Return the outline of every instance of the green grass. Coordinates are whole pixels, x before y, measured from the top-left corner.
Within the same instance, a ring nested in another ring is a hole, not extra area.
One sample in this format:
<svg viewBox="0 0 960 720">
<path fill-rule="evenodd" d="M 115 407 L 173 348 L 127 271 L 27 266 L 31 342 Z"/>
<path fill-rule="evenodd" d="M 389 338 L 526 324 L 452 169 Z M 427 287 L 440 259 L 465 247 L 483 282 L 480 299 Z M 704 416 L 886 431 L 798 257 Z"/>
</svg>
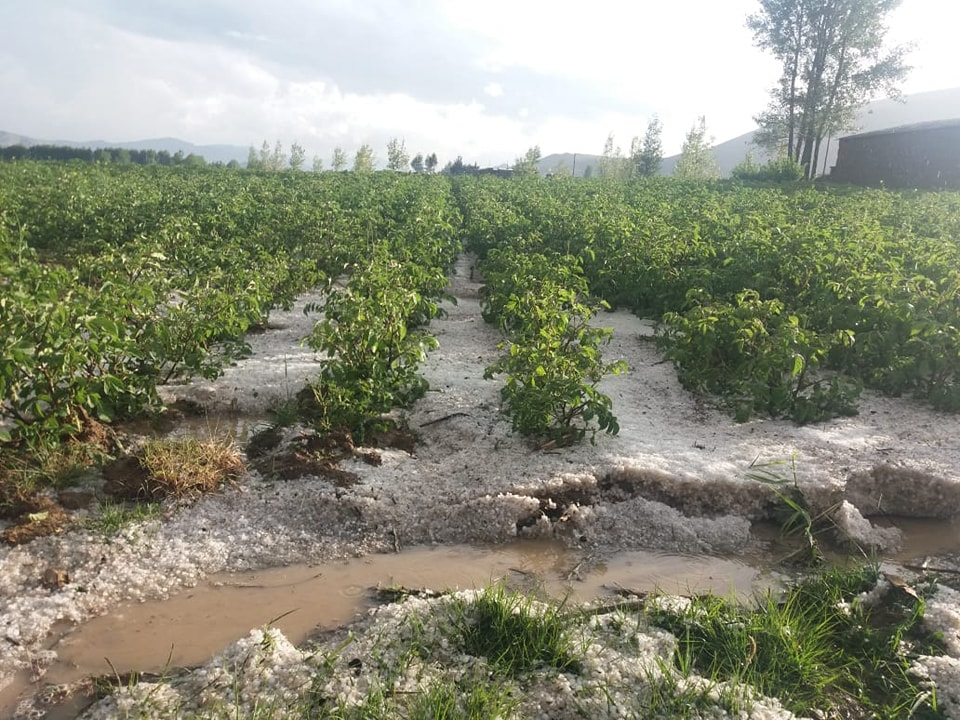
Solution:
<svg viewBox="0 0 960 720">
<path fill-rule="evenodd" d="M 854 601 L 857 595 L 873 588 L 879 575 L 877 568 L 868 566 L 852 570 L 829 569 L 799 582 L 780 595 L 769 593 L 758 599 L 754 607 L 746 608 L 715 596 L 698 596 L 681 613 L 652 609 L 650 619 L 678 637 L 677 666 L 685 671 L 693 670 L 716 681 L 731 681 L 752 686 L 765 695 L 780 698 L 785 707 L 801 715 L 817 710 L 827 717 L 896 717 L 941 718 L 918 679 L 909 674 L 910 656 L 922 644 L 925 653 L 936 649 L 936 643 L 923 636 L 919 627 L 924 602 L 892 589 L 877 606 L 871 608 Z"/>
<path fill-rule="evenodd" d="M 50 488 L 62 489 L 76 484 L 86 476 L 92 467 L 102 462 L 107 454 L 100 448 L 90 443 L 72 442 L 54 446 L 40 445 L 25 452 L 0 448 L 0 511 L 8 505 Z"/>
<path fill-rule="evenodd" d="M 458 634 L 457 640 L 465 653 L 477 657 L 485 657 L 493 667 L 508 677 L 543 667 L 576 672 L 579 667 L 570 619 L 563 614 L 564 604 L 543 604 L 529 596 L 510 592 L 501 585 L 495 585 L 482 591 L 478 596 L 471 600 L 455 599 L 451 606 L 454 624 Z"/>
<path fill-rule="evenodd" d="M 134 503 L 114 502 L 101 503 L 99 512 L 93 515 L 85 521 L 86 526 L 106 537 L 114 536 L 130 524 L 154 518 L 159 517 L 161 510 L 160 504 L 155 502 L 138 502 Z"/>
</svg>

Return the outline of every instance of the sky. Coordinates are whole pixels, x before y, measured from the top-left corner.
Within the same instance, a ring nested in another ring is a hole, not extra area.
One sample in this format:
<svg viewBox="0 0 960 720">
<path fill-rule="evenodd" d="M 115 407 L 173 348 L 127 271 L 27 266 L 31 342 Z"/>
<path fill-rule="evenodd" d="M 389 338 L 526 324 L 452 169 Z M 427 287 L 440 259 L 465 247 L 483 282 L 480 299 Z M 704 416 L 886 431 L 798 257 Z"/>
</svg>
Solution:
<svg viewBox="0 0 960 720">
<path fill-rule="evenodd" d="M 352 155 L 363 142 L 371 145 L 382 165 L 390 138 L 402 139 L 409 154 L 436 152 L 442 165 L 457 156 L 486 166 L 511 161 L 536 144 L 544 155 L 557 152 L 601 153 L 609 133 L 625 153 L 655 113 L 662 122 L 665 154 L 679 153 L 685 134 L 703 114 L 710 134 L 718 143 L 751 130 L 780 71 L 776 62 L 754 45 L 744 19 L 759 8 L 757 0 L 249 0 L 0 0 L 5 31 L 0 51 L 0 130 L 46 140 L 103 140 L 119 142 L 171 136 L 197 144 L 298 144 L 327 163 L 335 146 Z M 906 94 L 960 86 L 955 34 L 960 14 L 959 0 L 906 0 L 889 18 L 890 43 L 914 43 L 909 62 L 915 67 L 902 89 Z"/>
</svg>

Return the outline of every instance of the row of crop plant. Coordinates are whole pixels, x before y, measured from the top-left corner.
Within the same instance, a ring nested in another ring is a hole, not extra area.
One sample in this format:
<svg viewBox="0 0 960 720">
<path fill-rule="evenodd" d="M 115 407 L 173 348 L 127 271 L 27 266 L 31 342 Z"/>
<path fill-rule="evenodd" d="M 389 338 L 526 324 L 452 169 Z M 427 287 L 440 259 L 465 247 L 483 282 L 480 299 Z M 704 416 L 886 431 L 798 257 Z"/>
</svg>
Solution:
<svg viewBox="0 0 960 720">
<path fill-rule="evenodd" d="M 591 298 L 578 259 L 572 256 L 508 246 L 490 249 L 480 266 L 487 282 L 482 304 L 483 319 L 498 325 L 507 339 L 499 346 L 504 351 L 498 361 L 485 369 L 487 378 L 503 373 L 506 377 L 501 395 L 515 431 L 540 439 L 547 438 L 559 445 L 581 439 L 587 432 L 593 438 L 598 430 L 616 435 L 619 429 L 610 398 L 599 391 L 598 385 L 605 375 L 625 372 L 624 362 L 604 363 L 601 350 L 610 340 L 613 331 L 591 325 L 591 317 L 606 304 Z"/>
</svg>

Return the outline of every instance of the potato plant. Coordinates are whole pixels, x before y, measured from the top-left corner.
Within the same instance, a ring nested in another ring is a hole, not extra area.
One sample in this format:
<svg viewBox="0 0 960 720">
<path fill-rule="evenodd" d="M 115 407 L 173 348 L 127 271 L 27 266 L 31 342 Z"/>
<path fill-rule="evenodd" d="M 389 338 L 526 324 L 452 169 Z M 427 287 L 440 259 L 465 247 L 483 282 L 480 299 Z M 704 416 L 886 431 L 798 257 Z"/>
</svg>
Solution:
<svg viewBox="0 0 960 720">
<path fill-rule="evenodd" d="M 424 360 L 428 351 L 438 348 L 437 340 L 422 328 L 443 312 L 439 304 L 446 277 L 442 270 L 393 260 L 387 242 L 376 245 L 373 257 L 363 266 L 353 268 L 345 288 L 329 281 L 323 301 L 311 308 L 323 313 L 307 341 L 312 348 L 327 354 L 322 372 L 311 384 L 317 408 L 316 419 L 322 430 L 345 429 L 361 437 L 369 424 L 396 407 L 407 407 L 426 393 L 429 384 L 418 372 L 419 363 Z"/>
<path fill-rule="evenodd" d="M 734 410 L 737 421 L 745 421 L 758 411 L 773 416 L 787 416 L 799 423 L 821 421 L 835 416 L 856 414 L 855 401 L 860 392 L 859 384 L 841 376 L 819 374 L 818 369 L 832 347 L 853 342 L 852 333 L 838 333 L 830 338 L 809 329 L 805 318 L 787 313 L 780 300 L 762 300 L 755 290 L 746 290 L 736 296 L 735 303 L 699 301 L 685 314 L 667 313 L 658 334 L 658 343 L 677 366 L 679 379 L 687 389 L 720 395 Z"/>
<path fill-rule="evenodd" d="M 615 435 L 620 429 L 609 398 L 596 388 L 606 374 L 621 374 L 626 368 L 623 362 L 603 363 L 601 349 L 612 337 L 612 330 L 591 326 L 590 321 L 600 303 L 590 303 L 586 296 L 586 284 L 575 257 L 520 252 L 505 248 L 491 252 L 484 267 L 485 274 L 495 280 L 488 287 L 483 303 L 485 318 L 496 321 L 508 338 L 500 347 L 506 351 L 498 361 L 486 369 L 485 378 L 505 373 L 506 379 L 501 395 L 514 430 L 524 435 L 549 438 L 561 444 L 580 439 L 589 432 L 592 440 L 598 430 Z"/>
<path fill-rule="evenodd" d="M 618 183 L 571 179 L 502 181 L 492 178 L 460 178 L 456 191 L 466 219 L 468 244 L 482 258 L 512 244 L 531 252 L 569 254 L 579 258 L 591 295 L 658 321 L 668 318 L 672 330 L 662 334 L 662 347 L 676 356 L 687 384 L 724 395 L 735 414 L 774 413 L 806 421 L 848 412 L 860 384 L 890 395 L 913 394 L 939 409 L 960 411 L 960 281 L 960 193 L 906 193 L 799 186 L 676 183 L 667 178 Z M 766 329 L 736 346 L 754 320 Z M 739 297 L 754 290 L 762 302 L 780 304 L 760 306 Z M 695 346 L 706 353 L 697 368 Z M 769 361 L 756 354 L 770 351 Z"/>
</svg>

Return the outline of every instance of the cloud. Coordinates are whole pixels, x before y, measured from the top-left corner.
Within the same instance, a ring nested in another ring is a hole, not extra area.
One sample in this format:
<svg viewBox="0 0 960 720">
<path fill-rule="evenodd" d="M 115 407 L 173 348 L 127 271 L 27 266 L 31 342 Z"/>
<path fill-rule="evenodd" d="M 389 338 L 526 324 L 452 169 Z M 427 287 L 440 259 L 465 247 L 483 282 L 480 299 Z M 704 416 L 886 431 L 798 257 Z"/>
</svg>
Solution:
<svg viewBox="0 0 960 720">
<path fill-rule="evenodd" d="M 487 0 L 483 3 L 440 0 L 284 0 L 267 4 L 258 0 L 169 0 L 148 3 L 125 0 L 35 0 L 7 13 L 7 28 L 29 28 L 30 32 L 8 32 L 0 49 L 0 90 L 4 97 L 4 130 L 46 138 L 127 140 L 174 135 L 198 143 L 260 144 L 263 139 L 297 142 L 325 159 L 338 144 L 349 152 L 368 141 L 381 155 L 389 138 L 404 137 L 409 149 L 485 163 L 509 161 L 537 143 L 545 153 L 571 151 L 599 153 L 609 132 L 624 149 L 656 112 L 663 121 L 664 150 L 675 153 L 698 116 L 706 114 L 708 131 L 720 141 L 750 130 L 779 72 L 774 62 L 754 47 L 743 22 L 756 0 L 682 0 L 657 4 L 602 0 L 587 4 L 532 0 Z M 943 30 L 939 53 L 927 52 L 923 63 L 944 65 L 939 77 L 954 72 L 952 62 L 943 62 L 949 31 Z M 916 0 L 932 13 L 937 0 Z"/>
</svg>

